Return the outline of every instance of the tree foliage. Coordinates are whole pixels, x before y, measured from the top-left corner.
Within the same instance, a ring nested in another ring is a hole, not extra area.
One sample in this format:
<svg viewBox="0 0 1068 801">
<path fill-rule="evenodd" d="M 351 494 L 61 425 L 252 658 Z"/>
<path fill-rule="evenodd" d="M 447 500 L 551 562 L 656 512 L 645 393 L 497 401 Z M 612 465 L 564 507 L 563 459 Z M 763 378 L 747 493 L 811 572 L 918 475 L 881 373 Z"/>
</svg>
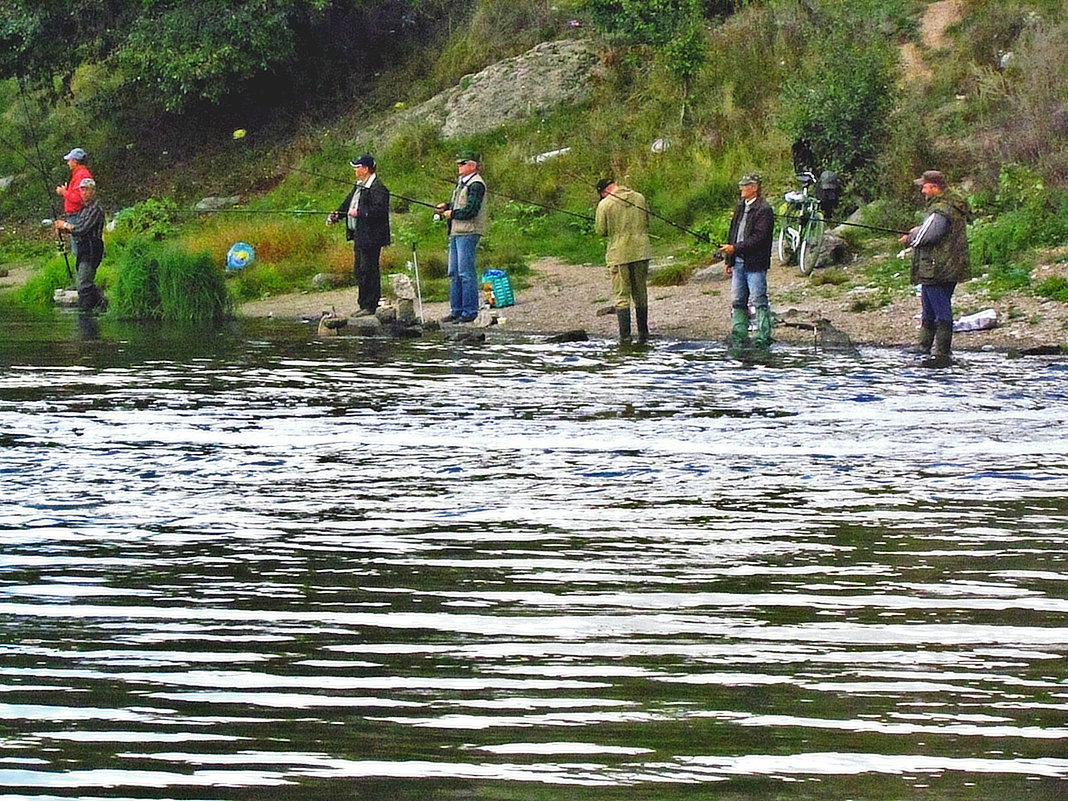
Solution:
<svg viewBox="0 0 1068 801">
<path fill-rule="evenodd" d="M 817 44 L 786 78 L 781 91 L 782 112 L 779 125 L 793 140 L 797 168 L 830 169 L 846 175 L 854 175 L 874 164 L 889 134 L 891 116 L 896 104 L 895 82 L 897 57 L 892 40 L 879 25 L 881 11 L 872 3 L 826 4 L 826 16 L 813 20 L 809 35 Z"/>
<path fill-rule="evenodd" d="M 374 62 L 375 58 L 397 52 L 397 44 L 414 26 L 425 6 L 422 0 L 75 0 L 0 0 L 0 78 L 15 77 L 66 91 L 76 70 L 85 63 L 105 62 L 127 92 L 166 111 L 183 111 L 206 102 L 212 104 L 246 96 L 250 87 L 307 91 Z"/>
<path fill-rule="evenodd" d="M 657 53 L 673 77 L 685 84 L 690 81 L 707 59 L 707 44 L 704 34 L 705 3 L 700 0 L 584 0 L 584 5 L 596 30 L 609 42 L 618 46 L 648 46 Z"/>
</svg>

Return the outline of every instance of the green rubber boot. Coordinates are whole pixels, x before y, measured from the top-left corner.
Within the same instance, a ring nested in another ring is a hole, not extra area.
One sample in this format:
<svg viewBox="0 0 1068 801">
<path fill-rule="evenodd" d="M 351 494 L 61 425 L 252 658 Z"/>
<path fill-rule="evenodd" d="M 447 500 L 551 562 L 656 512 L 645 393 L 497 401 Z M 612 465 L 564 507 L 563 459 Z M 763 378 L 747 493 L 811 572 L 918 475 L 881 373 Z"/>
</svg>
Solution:
<svg viewBox="0 0 1068 801">
<path fill-rule="evenodd" d="M 635 309 L 636 322 L 638 335 L 637 336 L 636 344 L 641 345 L 647 344 L 649 338 L 648 317 L 648 307 L 643 307 L 637 306 Z"/>
<path fill-rule="evenodd" d="M 617 308 L 616 310 L 619 332 L 619 341 L 621 345 L 626 345 L 631 343 L 631 314 L 629 306 L 628 308 Z"/>
<path fill-rule="evenodd" d="M 930 356 L 932 347 L 935 337 L 935 329 L 933 323 L 924 322 L 921 326 L 918 343 L 907 351 L 915 355 L 925 357 Z"/>
<path fill-rule="evenodd" d="M 749 318 L 747 309 L 732 309 L 732 325 L 730 339 L 732 345 L 737 346 L 742 346 L 749 343 Z"/>
<path fill-rule="evenodd" d="M 770 308 L 766 307 L 761 307 L 756 309 L 757 333 L 755 341 L 758 346 L 767 347 L 772 343 L 772 329 L 773 323 Z"/>
</svg>

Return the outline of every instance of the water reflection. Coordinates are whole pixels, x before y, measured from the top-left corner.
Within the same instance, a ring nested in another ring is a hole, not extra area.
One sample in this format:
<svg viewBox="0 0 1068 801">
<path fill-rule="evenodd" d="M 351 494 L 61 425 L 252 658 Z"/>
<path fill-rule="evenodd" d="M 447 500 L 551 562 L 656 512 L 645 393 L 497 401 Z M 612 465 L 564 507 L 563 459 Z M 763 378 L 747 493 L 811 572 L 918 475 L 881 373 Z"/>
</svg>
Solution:
<svg viewBox="0 0 1068 801">
<path fill-rule="evenodd" d="M 768 364 L 741 364 L 716 345 L 661 343 L 650 354 L 621 354 L 608 343 L 492 342 L 480 349 L 438 342 L 319 341 L 301 326 L 243 322 L 200 336 L 120 327 L 105 318 L 92 343 L 29 322 L 0 345 L 0 469 L 7 501 L 0 508 L 0 719 L 5 723 L 0 782 L 11 798 L 182 797 L 212 798 L 378 797 L 817 798 L 1056 798 L 1068 774 L 1065 492 L 1068 482 L 1063 363 L 971 353 L 959 368 L 933 375 L 877 349 L 852 358 L 782 347 Z"/>
</svg>

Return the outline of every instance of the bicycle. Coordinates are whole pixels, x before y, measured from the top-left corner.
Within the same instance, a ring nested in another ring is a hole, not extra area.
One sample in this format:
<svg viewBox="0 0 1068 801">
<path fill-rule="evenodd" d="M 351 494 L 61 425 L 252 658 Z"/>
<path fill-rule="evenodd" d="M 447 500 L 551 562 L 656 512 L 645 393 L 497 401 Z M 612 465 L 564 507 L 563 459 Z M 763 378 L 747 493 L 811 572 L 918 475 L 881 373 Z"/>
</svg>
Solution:
<svg viewBox="0 0 1068 801">
<path fill-rule="evenodd" d="M 781 206 L 779 216 L 782 221 L 778 238 L 778 254 L 781 264 L 787 264 L 796 253 L 801 273 L 807 275 L 817 266 L 822 255 L 825 223 L 818 197 L 809 191 L 814 187 L 816 178 L 809 170 L 797 175 L 801 189 L 786 192 L 784 196 L 785 203 Z"/>
</svg>

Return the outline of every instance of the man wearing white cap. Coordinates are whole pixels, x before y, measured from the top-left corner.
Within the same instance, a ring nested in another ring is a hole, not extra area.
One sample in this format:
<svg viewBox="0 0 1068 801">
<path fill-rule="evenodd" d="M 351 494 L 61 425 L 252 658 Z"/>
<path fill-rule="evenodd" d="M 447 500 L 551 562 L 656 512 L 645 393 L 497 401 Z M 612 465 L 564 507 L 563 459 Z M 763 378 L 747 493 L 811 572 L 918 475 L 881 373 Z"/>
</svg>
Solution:
<svg viewBox="0 0 1068 801">
<path fill-rule="evenodd" d="M 104 226 L 104 215 L 96 197 L 96 182 L 91 178 L 83 178 L 77 187 L 83 206 L 66 220 L 57 220 L 54 224 L 57 231 L 65 231 L 71 235 L 76 259 L 76 285 L 78 293 L 80 310 L 85 312 L 106 308 L 106 301 L 102 293 L 95 284 L 95 276 L 104 254 L 102 235 Z"/>
</svg>

